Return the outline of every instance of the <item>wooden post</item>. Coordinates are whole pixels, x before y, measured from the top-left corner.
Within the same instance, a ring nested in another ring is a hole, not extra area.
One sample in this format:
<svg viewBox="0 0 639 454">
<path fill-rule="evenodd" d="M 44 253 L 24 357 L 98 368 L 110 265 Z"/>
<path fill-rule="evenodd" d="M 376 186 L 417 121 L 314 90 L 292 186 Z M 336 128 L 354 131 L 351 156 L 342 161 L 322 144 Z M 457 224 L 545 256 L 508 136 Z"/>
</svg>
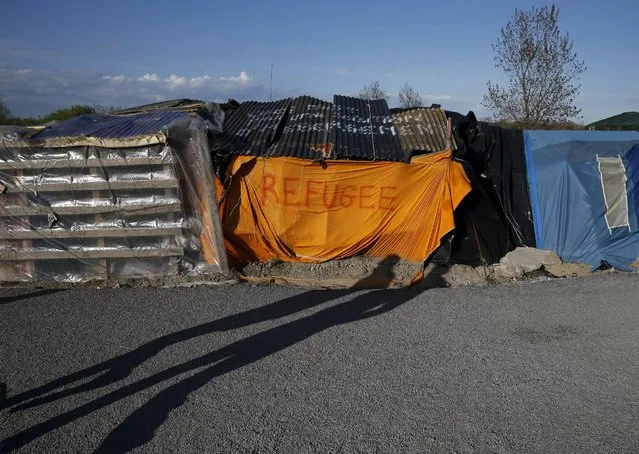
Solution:
<svg viewBox="0 0 639 454">
<path fill-rule="evenodd" d="M 167 262 L 168 269 L 163 272 L 169 275 L 178 273 L 179 257 L 168 257 Z M 163 170 L 168 173 L 171 174 L 174 179 L 178 180 L 178 174 L 174 172 L 174 164 L 163 164 Z M 179 196 L 179 182 L 176 188 L 166 188 L 164 193 L 167 198 L 174 196 L 174 195 Z M 164 218 L 173 225 L 176 219 L 175 213 L 167 213 Z M 179 245 L 179 238 L 182 234 L 181 230 L 180 234 L 172 237 L 167 237 L 173 240 L 171 244 L 175 246 Z"/>
<path fill-rule="evenodd" d="M 97 271 L 97 277 L 106 280 L 109 278 L 109 262 L 105 259 L 99 259 L 99 269 Z M 98 167 L 91 167 L 90 172 L 92 175 L 103 176 L 107 181 L 108 177 L 101 165 Z M 100 198 L 102 193 L 99 189 L 92 191 L 92 195 L 94 202 Z M 97 237 L 97 247 L 101 249 L 105 247 L 105 239 L 102 237 Z M 95 229 L 99 223 L 103 221 L 104 217 L 100 214 L 96 214 L 94 218 L 95 226 L 94 224 Z M 87 272 L 91 272 L 92 264 L 87 267 Z M 99 154 L 99 151 L 95 152 Z"/>
<path fill-rule="evenodd" d="M 20 265 L 21 270 L 20 272 L 28 276 L 28 280 L 36 280 L 36 265 L 34 261 L 25 261 Z M 26 207 L 29 205 L 28 198 L 26 193 L 20 193 L 19 198 L 20 202 L 20 206 Z M 25 239 L 21 241 L 21 249 L 32 249 L 32 241 L 29 239 Z M 31 217 L 26 217 L 20 220 L 31 228 L 32 226 Z M 24 171 L 21 169 L 15 170 L 15 178 L 17 179 L 24 175 Z"/>
</svg>

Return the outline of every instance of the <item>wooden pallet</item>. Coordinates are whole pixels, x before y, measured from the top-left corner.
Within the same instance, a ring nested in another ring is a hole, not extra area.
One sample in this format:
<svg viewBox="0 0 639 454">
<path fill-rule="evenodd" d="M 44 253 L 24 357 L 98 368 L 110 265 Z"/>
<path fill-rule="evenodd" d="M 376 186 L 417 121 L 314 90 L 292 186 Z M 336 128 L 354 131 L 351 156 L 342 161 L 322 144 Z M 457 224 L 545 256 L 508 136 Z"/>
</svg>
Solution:
<svg viewBox="0 0 639 454">
<path fill-rule="evenodd" d="M 172 155 L 126 158 L 127 149 L 118 149 L 122 157 L 114 159 L 100 159 L 100 152 L 108 151 L 95 148 L 90 159 L 60 159 L 59 149 L 38 150 L 38 159 L 21 157 L 37 155 L 16 150 L 17 159 L 0 161 L 0 172 L 9 183 L 0 197 L 0 259 L 0 281 L 18 281 L 56 278 L 51 275 L 74 275 L 81 269 L 82 280 L 114 278 L 112 270 L 136 267 L 136 263 L 159 263 L 159 274 L 174 273 L 185 250 L 178 241 L 183 229 L 175 223 L 182 217 L 183 208 L 179 189 L 180 185 Z M 134 165 L 137 171 L 162 172 L 163 178 L 147 180 L 113 180 L 108 177 L 113 172 L 125 173 Z M 69 169 L 70 182 L 36 183 L 26 178 L 52 169 L 59 172 Z M 79 194 L 85 198 L 114 200 L 112 204 L 56 206 L 49 198 L 59 201 L 68 194 L 69 200 L 75 200 Z M 124 194 L 138 194 L 164 196 L 165 202 L 150 204 L 142 201 L 117 205 L 118 195 Z M 73 168 L 103 181 L 72 181 Z M 134 221 L 151 217 L 158 221 L 159 227 L 146 225 L 136 226 Z M 99 224 L 107 219 L 122 219 L 124 226 L 104 226 Z M 84 220 L 80 229 L 65 223 L 65 217 Z M 42 216 L 56 220 L 52 226 L 42 226 Z M 122 246 L 146 241 L 148 245 Z"/>
</svg>

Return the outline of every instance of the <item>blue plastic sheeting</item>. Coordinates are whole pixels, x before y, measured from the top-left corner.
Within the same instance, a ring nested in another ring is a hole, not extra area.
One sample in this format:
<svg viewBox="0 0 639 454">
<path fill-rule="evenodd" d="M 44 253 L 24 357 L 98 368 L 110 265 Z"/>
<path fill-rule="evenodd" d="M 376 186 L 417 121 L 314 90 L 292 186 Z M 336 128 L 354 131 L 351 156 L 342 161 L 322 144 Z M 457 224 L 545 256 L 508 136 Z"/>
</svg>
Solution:
<svg viewBox="0 0 639 454">
<path fill-rule="evenodd" d="M 635 145 L 627 154 L 626 152 L 627 166 L 626 172 L 628 178 L 632 183 L 635 188 L 639 188 L 639 145 Z M 634 197 L 629 198 L 629 203 L 634 206 L 635 213 L 639 213 L 639 189 L 632 192 Z"/>
<path fill-rule="evenodd" d="M 631 270 L 630 265 L 639 258 L 639 167 L 639 132 L 595 131 L 524 131 L 524 137 L 529 187 L 537 248 L 556 251 L 565 262 L 589 263 L 594 270 L 604 262 L 620 270 Z M 621 158 L 625 170 L 627 202 L 628 226 L 609 228 L 606 218 L 607 208 L 598 158 Z"/>
<path fill-rule="evenodd" d="M 44 140 L 53 138 L 74 137 L 91 137 L 109 139 L 143 136 L 159 132 L 177 119 L 187 116 L 188 112 L 178 111 L 157 111 L 127 116 L 121 116 L 94 114 L 85 114 L 56 124 L 34 137 L 37 140 Z"/>
</svg>

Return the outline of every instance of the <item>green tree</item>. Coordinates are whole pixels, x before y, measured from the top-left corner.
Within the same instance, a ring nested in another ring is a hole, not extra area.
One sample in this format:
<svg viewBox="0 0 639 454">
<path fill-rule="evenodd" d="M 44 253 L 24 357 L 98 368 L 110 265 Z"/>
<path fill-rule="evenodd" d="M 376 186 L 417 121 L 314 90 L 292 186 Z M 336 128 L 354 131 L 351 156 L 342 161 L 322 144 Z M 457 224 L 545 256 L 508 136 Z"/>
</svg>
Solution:
<svg viewBox="0 0 639 454">
<path fill-rule="evenodd" d="M 66 120 L 85 114 L 90 114 L 95 113 L 94 107 L 87 105 L 73 105 L 72 107 L 57 110 L 43 117 L 42 118 L 42 124 L 50 121 L 62 121 Z"/>
<path fill-rule="evenodd" d="M 7 120 L 11 117 L 11 115 L 10 111 L 6 105 L 1 101 L 0 102 L 0 122 L 4 123 Z"/>
</svg>

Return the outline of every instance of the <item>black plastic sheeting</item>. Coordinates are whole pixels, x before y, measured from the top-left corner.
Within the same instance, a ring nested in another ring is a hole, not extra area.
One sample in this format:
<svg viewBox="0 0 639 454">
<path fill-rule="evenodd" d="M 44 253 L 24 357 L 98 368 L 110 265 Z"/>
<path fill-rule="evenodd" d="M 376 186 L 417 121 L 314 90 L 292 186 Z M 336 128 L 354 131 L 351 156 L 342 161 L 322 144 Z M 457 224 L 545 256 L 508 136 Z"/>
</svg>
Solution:
<svg viewBox="0 0 639 454">
<path fill-rule="evenodd" d="M 441 264 L 465 264 L 473 266 L 496 263 L 514 248 L 524 246 L 535 247 L 535 238 L 527 179 L 523 131 L 498 127 L 477 120 L 472 111 L 466 116 L 447 112 L 452 121 L 458 149 L 455 153 L 455 159 L 463 163 L 474 189 L 455 212 L 455 231 L 432 257 L 431 262 Z"/>
</svg>

